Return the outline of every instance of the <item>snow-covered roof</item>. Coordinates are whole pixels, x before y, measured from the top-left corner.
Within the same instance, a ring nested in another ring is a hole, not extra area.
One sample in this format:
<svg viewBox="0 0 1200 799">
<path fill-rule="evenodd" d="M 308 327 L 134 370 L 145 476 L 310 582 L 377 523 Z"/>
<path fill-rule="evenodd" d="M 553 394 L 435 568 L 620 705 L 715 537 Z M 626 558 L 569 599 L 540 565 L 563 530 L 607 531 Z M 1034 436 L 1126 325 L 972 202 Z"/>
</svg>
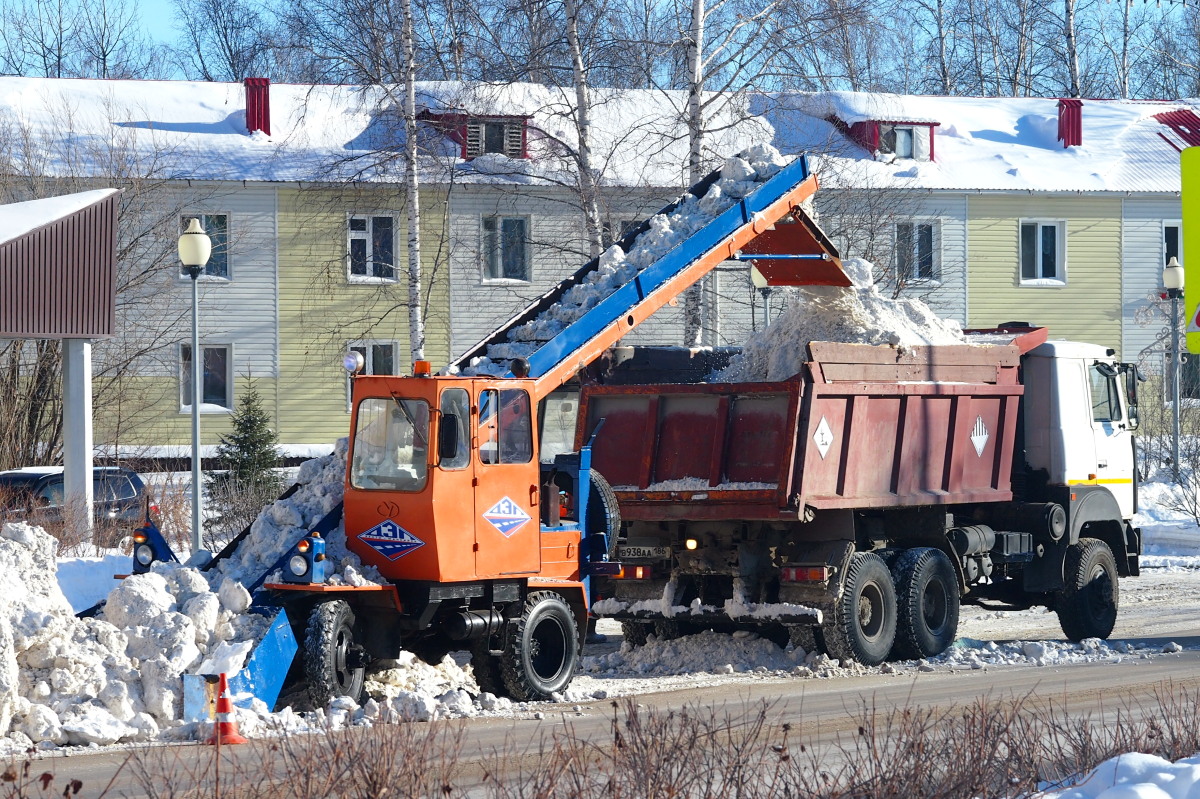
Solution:
<svg viewBox="0 0 1200 799">
<path fill-rule="evenodd" d="M 1164 102 L 1083 100 L 1081 146 L 1064 148 L 1058 138 L 1058 100 L 1051 98 L 982 98 L 827 92 L 767 94 L 733 97 L 709 110 L 707 151 L 714 163 L 755 143 L 769 142 L 788 155 L 806 151 L 825 156 L 817 162 L 825 185 L 978 191 L 1179 192 L 1179 152 L 1162 134 L 1172 133 L 1155 115 L 1196 109 L 1197 101 Z M 396 94 L 382 87 L 270 85 L 271 135 L 246 130 L 246 91 L 240 83 L 73 80 L 0 77 L 0 133 L 12 141 L 33 142 L 40 151 L 29 158 L 50 174 L 77 174 L 90 158 L 99 177 L 115 150 L 158 176 L 206 180 L 313 181 L 350 177 L 367 181 L 400 181 L 400 158 L 375 158 L 376 149 L 397 147 L 403 136 Z M 460 145 L 433 126 L 424 126 L 423 179 L 427 182 L 571 183 L 575 167 L 567 154 L 577 143 L 573 120 L 574 90 L 530 84 L 490 85 L 425 81 L 416 88 L 421 110 L 484 117 L 528 117 L 530 160 L 491 154 L 467 162 L 460 158 Z M 686 184 L 687 138 L 683 117 L 687 97 L 682 92 L 592 89 L 592 154 L 602 185 L 678 187 Z M 932 125 L 935 160 L 883 162 L 847 137 L 846 126 L 871 120 Z"/>
<path fill-rule="evenodd" d="M 11 241 L 36 229 L 69 216 L 104 199 L 117 191 L 113 189 L 103 189 L 0 206 L 0 245 Z"/>
<path fill-rule="evenodd" d="M 806 150 L 824 154 L 823 184 L 836 185 L 979 191 L 1134 192 L 1176 192 L 1180 191 L 1179 151 L 1161 136 L 1172 131 L 1154 116 L 1195 107 L 1196 101 L 1162 102 L 1115 100 L 1083 100 L 1082 105 L 1082 145 L 1066 148 L 1058 138 L 1058 100 L 1054 98 L 991 98 L 889 95 L 863 93 L 833 92 L 762 97 L 756 102 L 776 134 L 776 146 L 788 153 Z M 936 121 L 934 161 L 897 160 L 889 163 L 850 141 L 828 118 L 850 125 L 861 121 Z"/>
</svg>

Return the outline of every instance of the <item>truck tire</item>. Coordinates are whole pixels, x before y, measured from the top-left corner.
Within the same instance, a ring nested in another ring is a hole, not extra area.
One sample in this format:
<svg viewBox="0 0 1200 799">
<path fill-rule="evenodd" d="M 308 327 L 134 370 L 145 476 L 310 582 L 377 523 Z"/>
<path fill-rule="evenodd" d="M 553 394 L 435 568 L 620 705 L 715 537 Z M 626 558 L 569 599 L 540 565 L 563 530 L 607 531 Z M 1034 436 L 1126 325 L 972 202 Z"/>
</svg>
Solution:
<svg viewBox="0 0 1200 799">
<path fill-rule="evenodd" d="M 829 655 L 843 661 L 853 660 L 868 666 L 878 665 L 886 659 L 894 641 L 896 625 L 896 599 L 892 576 L 883 560 L 877 554 L 859 552 L 851 558 L 840 596 L 835 603 L 832 622 L 822 627 L 823 640 Z"/>
<path fill-rule="evenodd" d="M 952 564 L 944 552 L 935 548 L 913 548 L 902 553 L 893 563 L 892 569 L 897 601 L 897 627 L 895 640 L 890 657 L 897 660 L 915 659 L 936 656 L 946 650 L 956 638 L 960 607 L 960 597 L 957 578 Z"/>
<path fill-rule="evenodd" d="M 617 543 L 621 528 L 621 517 L 617 497 L 614 490 L 606 479 L 596 471 L 592 470 L 590 476 L 589 500 L 586 521 L 587 533 L 592 534 L 603 531 L 607 537 L 609 560 L 616 560 Z"/>
<path fill-rule="evenodd" d="M 803 625 L 788 626 L 790 642 L 793 648 L 802 649 L 806 654 L 827 654 L 824 647 L 818 636 L 819 630 L 815 627 Z"/>
<path fill-rule="evenodd" d="M 621 624 L 623 639 L 632 647 L 638 647 L 643 646 L 647 643 L 649 636 L 652 632 L 652 624 L 648 622 L 628 621 L 623 621 Z"/>
<path fill-rule="evenodd" d="M 505 696 L 507 692 L 503 679 L 501 666 L 499 657 L 491 654 L 487 638 L 473 642 L 471 649 L 471 657 L 470 662 L 476 682 L 481 691 L 498 696 Z"/>
<path fill-rule="evenodd" d="M 349 604 L 343 600 L 329 600 L 316 605 L 310 613 L 305 635 L 304 666 L 310 700 L 316 708 L 324 708 L 334 698 L 344 695 L 360 703 L 363 694 L 367 661 L 365 650 L 354 641 L 355 616 Z"/>
<path fill-rule="evenodd" d="M 1077 544 L 1071 546 L 1066 553 L 1064 572 L 1065 587 L 1058 592 L 1055 604 L 1061 627 L 1067 638 L 1075 642 L 1092 637 L 1106 639 L 1111 634 L 1116 622 L 1119 602 L 1118 574 L 1114 558 L 1107 544 L 1099 539 L 1081 538 Z"/>
<path fill-rule="evenodd" d="M 503 653 L 500 657 L 501 673 L 508 695 L 519 701 L 546 700 L 565 689 L 571 680 L 578 664 L 579 650 L 579 632 L 573 613 L 562 596 L 554 592 L 532 592 L 526 599 L 522 615 L 509 624 Z"/>
</svg>

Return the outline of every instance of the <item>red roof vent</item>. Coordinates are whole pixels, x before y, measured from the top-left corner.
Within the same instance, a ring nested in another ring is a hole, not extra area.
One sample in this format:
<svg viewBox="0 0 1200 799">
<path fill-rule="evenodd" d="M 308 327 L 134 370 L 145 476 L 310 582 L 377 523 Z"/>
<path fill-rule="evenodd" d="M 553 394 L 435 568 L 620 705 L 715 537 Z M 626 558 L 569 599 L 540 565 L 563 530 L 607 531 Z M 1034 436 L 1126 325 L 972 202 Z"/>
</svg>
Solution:
<svg viewBox="0 0 1200 799">
<path fill-rule="evenodd" d="M 1173 135 L 1169 135 L 1160 131 L 1159 135 L 1180 152 L 1188 146 L 1200 146 L 1200 118 L 1192 110 L 1176 110 L 1154 115 L 1154 119 L 1170 129 Z"/>
<path fill-rule="evenodd" d="M 1062 141 L 1064 148 L 1072 146 L 1078 146 L 1082 144 L 1082 100 L 1064 98 L 1058 100 L 1058 140 Z"/>
<path fill-rule="evenodd" d="M 261 131 L 269 136 L 271 135 L 269 93 L 270 81 L 266 78 L 245 78 L 244 83 L 246 95 L 246 125 L 249 132 Z"/>
</svg>

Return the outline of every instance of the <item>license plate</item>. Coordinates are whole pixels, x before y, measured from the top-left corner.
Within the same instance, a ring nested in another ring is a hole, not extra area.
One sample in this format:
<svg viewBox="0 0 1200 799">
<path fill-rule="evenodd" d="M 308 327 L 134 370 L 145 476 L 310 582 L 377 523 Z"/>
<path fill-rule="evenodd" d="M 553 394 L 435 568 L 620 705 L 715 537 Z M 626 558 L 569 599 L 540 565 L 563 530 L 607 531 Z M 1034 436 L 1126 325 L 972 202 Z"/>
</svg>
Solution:
<svg viewBox="0 0 1200 799">
<path fill-rule="evenodd" d="M 618 559 L 667 559 L 671 557 L 671 548 L 664 546 L 652 547 L 623 545 L 618 547 Z"/>
</svg>

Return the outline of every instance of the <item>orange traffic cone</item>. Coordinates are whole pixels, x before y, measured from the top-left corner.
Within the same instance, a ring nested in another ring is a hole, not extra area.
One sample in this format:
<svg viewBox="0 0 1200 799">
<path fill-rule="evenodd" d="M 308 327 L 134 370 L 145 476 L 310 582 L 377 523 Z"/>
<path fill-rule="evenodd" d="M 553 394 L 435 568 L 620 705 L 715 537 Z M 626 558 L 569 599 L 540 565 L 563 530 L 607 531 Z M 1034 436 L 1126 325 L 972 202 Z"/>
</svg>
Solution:
<svg viewBox="0 0 1200 799">
<path fill-rule="evenodd" d="M 225 673 L 221 673 L 219 680 L 219 692 L 216 704 L 216 721 L 213 733 L 207 743 L 211 745 L 238 744 L 250 743 L 248 739 L 240 735 L 237 723 L 233 713 L 233 708 L 229 693 L 228 683 Z"/>
</svg>

